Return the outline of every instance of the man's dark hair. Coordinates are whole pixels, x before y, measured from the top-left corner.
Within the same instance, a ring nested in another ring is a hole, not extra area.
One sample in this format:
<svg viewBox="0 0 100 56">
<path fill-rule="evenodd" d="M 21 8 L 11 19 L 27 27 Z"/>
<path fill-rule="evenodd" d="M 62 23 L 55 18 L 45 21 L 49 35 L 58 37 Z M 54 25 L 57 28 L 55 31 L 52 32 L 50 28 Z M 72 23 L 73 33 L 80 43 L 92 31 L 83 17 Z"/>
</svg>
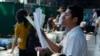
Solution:
<svg viewBox="0 0 100 56">
<path fill-rule="evenodd" d="M 83 19 L 83 8 L 79 6 L 75 5 L 69 5 L 68 8 L 69 9 L 71 10 L 72 17 L 77 17 L 78 18 L 77 25 L 80 25 L 80 23 Z"/>
<path fill-rule="evenodd" d="M 58 8 L 62 8 L 64 12 L 65 10 L 66 12 L 66 7 L 63 5 L 62 5 Z"/>
</svg>

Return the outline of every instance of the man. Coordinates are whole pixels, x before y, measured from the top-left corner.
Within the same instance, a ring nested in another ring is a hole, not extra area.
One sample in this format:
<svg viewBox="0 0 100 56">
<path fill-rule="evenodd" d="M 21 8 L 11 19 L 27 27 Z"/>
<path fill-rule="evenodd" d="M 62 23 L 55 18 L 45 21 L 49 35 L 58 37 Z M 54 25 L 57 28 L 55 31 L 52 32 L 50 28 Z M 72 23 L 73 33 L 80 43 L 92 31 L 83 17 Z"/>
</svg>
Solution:
<svg viewBox="0 0 100 56">
<path fill-rule="evenodd" d="M 69 5 L 66 11 L 64 16 L 63 17 L 63 22 L 62 23 L 68 30 L 69 31 L 61 42 L 59 46 L 55 44 L 48 39 L 46 35 L 44 35 L 46 40 L 49 45 L 51 49 L 54 53 L 61 53 L 66 55 L 67 56 L 87 56 L 87 44 L 86 39 L 82 30 L 79 26 L 81 21 L 83 20 L 83 9 L 78 6 L 72 5 L 70 7 Z"/>
<path fill-rule="evenodd" d="M 97 18 L 97 13 L 95 9 L 93 9 L 93 13 L 92 18 L 93 22 L 95 22 Z"/>
<path fill-rule="evenodd" d="M 92 13 L 91 25 L 94 26 L 95 26 L 95 22 L 97 19 L 97 13 L 95 9 L 94 8 L 92 12 L 93 14 Z"/>
<path fill-rule="evenodd" d="M 98 17 L 96 21 L 96 24 L 95 29 L 97 33 L 97 36 L 98 34 L 100 38 L 100 17 Z"/>
<path fill-rule="evenodd" d="M 58 10 L 57 10 L 60 14 L 60 16 L 58 22 L 59 29 L 60 31 L 64 30 L 64 28 L 62 24 L 63 19 L 61 18 L 64 16 L 65 8 L 64 6 L 60 6 Z"/>
<path fill-rule="evenodd" d="M 97 51 L 99 53 L 100 51 L 97 49 L 99 49 L 100 39 L 100 16 L 99 16 L 96 21 L 95 30 L 95 39 L 96 37 L 95 41 L 96 45 L 96 50 L 97 50 L 95 54 L 95 56 L 100 56 L 100 54 L 98 54 L 97 55 Z"/>
</svg>

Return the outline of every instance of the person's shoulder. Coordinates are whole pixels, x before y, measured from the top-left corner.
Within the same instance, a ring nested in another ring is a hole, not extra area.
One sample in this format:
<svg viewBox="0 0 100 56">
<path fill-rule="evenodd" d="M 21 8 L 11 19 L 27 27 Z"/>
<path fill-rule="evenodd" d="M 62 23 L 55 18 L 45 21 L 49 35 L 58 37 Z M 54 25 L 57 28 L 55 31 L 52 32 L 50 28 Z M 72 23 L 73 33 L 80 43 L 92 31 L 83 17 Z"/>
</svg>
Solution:
<svg viewBox="0 0 100 56">
<path fill-rule="evenodd" d="M 22 28 L 24 25 L 24 23 L 18 23 L 18 25 L 17 23 L 15 27 L 18 28 Z"/>
<path fill-rule="evenodd" d="M 79 27 L 74 31 L 72 33 L 74 37 L 77 36 L 75 37 L 81 36 L 85 35 L 84 34 L 81 28 Z"/>
</svg>

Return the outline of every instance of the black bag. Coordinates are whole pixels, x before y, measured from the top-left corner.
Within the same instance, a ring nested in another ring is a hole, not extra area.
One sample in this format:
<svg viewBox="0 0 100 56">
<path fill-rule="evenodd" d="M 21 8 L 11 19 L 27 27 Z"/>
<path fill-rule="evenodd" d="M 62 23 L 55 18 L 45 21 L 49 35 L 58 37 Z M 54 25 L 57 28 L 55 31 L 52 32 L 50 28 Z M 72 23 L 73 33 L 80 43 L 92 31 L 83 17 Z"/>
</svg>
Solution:
<svg viewBox="0 0 100 56">
<path fill-rule="evenodd" d="M 36 53 L 35 48 L 35 47 L 40 46 L 41 48 L 41 44 L 40 44 L 38 36 L 35 28 L 33 27 L 32 27 L 29 34 L 27 38 L 26 49 L 27 52 L 32 53 Z"/>
</svg>

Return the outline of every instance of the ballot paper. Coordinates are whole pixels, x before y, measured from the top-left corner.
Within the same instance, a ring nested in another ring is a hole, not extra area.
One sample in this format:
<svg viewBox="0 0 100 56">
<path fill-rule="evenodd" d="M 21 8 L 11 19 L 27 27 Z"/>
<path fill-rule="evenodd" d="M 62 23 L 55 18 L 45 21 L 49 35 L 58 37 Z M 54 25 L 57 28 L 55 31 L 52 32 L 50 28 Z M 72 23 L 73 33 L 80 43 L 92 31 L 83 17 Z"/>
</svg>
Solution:
<svg viewBox="0 0 100 56">
<path fill-rule="evenodd" d="M 42 48 L 46 48 L 50 46 L 47 43 L 43 35 L 42 34 L 40 29 L 41 29 L 44 22 L 45 16 L 44 14 L 42 14 L 42 9 L 41 8 L 36 8 L 35 12 L 33 12 L 33 15 L 34 15 L 34 23 L 33 22 L 32 19 L 28 15 L 26 18 L 32 24 L 32 26 L 35 27 L 38 34 L 38 35 Z M 34 24 L 35 24 L 35 25 Z"/>
<path fill-rule="evenodd" d="M 37 8 L 35 11 L 34 13 L 33 11 L 33 15 L 37 17 L 33 17 L 36 19 L 33 20 L 37 19 L 35 20 L 39 19 L 38 20 L 37 22 L 38 22 L 40 27 L 42 28 L 43 24 L 45 20 L 45 14 L 42 13 L 42 9 L 41 8 Z"/>
</svg>

